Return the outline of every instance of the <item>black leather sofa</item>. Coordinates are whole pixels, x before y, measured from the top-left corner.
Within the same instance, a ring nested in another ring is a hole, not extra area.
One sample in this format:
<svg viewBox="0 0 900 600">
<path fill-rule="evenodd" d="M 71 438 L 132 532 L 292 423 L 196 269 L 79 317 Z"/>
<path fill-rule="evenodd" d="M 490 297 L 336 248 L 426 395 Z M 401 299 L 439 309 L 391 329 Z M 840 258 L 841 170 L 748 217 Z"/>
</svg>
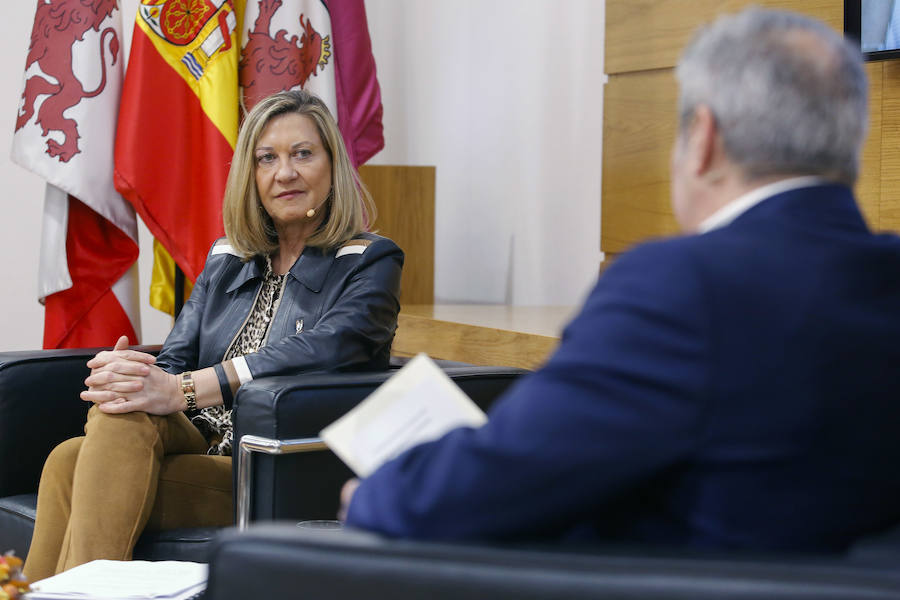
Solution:
<svg viewBox="0 0 900 600">
<path fill-rule="evenodd" d="M 21 557 L 27 556 L 35 516 L 36 494 L 43 462 L 56 443 L 81 434 L 89 405 L 77 397 L 89 372 L 85 364 L 97 349 L 0 352 L 0 551 L 13 550 Z M 393 359 L 391 370 L 378 372 L 315 374 L 257 379 L 241 387 L 235 399 L 234 416 L 236 439 L 248 434 L 272 440 L 289 439 L 315 440 L 320 430 L 354 406 L 391 375 L 404 359 Z M 289 454 L 249 454 L 253 473 L 248 490 L 250 520 L 296 519 L 332 519 L 337 513 L 340 486 L 352 474 L 329 450 Z M 200 528 L 144 533 L 135 549 L 135 558 L 205 561 L 216 529 Z M 478 367 L 446 362 L 438 364 L 484 409 L 525 370 L 511 368 Z M 156 352 L 159 347 L 142 347 L 144 351 Z"/>
<path fill-rule="evenodd" d="M 393 540 L 354 530 L 337 531 L 301 529 L 291 524 L 260 524 L 243 531 L 226 530 L 216 539 L 210 554 L 210 577 L 205 598 L 212 600 L 255 598 L 328 598 L 332 600 L 371 598 L 450 600 L 485 597 L 494 600 L 580 599 L 679 600 L 722 600 L 900 599 L 900 562 L 895 555 L 879 553 L 876 548 L 859 548 L 847 556 L 787 556 L 717 555 L 616 547 L 573 550 L 497 547 L 467 544 L 443 544 Z"/>
</svg>

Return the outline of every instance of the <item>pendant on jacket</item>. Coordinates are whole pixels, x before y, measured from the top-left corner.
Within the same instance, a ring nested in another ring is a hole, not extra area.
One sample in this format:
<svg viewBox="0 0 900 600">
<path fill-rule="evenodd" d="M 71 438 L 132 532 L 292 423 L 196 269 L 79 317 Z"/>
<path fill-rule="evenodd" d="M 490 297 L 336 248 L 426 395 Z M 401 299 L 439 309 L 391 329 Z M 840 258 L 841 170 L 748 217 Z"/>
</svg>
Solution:
<svg viewBox="0 0 900 600">
<path fill-rule="evenodd" d="M 301 319 L 297 319 L 295 325 L 297 334 L 301 333 L 303 329 L 303 320 Z"/>
</svg>

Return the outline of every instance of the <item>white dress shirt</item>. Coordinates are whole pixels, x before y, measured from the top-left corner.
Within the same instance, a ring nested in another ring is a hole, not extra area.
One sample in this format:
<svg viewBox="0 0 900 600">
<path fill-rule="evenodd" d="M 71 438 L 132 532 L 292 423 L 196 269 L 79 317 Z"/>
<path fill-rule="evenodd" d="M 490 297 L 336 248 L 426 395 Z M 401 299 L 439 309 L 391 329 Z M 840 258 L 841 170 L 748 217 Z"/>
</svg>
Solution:
<svg viewBox="0 0 900 600">
<path fill-rule="evenodd" d="M 815 176 L 803 176 L 784 179 L 758 187 L 742 195 L 719 209 L 700 223 L 696 232 L 702 234 L 723 227 L 729 224 L 742 214 L 759 203 L 773 196 L 790 190 L 824 184 L 825 182 L 822 178 Z"/>
</svg>

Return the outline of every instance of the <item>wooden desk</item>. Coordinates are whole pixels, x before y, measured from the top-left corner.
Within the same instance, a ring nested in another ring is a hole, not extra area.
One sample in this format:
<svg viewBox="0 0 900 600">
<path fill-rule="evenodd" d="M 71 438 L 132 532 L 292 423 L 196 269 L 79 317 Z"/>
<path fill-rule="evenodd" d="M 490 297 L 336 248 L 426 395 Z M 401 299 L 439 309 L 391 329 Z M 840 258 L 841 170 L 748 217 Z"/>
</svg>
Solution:
<svg viewBox="0 0 900 600">
<path fill-rule="evenodd" d="M 542 307 L 468 304 L 464 305 L 406 305 L 401 308 L 397 332 L 393 345 L 392 353 L 403 356 L 411 356 L 423 351 L 433 358 L 460 361 L 478 365 L 493 365 L 512 366 L 533 369 L 539 367 L 556 347 L 563 327 L 575 313 L 577 307 L 565 306 Z"/>
</svg>

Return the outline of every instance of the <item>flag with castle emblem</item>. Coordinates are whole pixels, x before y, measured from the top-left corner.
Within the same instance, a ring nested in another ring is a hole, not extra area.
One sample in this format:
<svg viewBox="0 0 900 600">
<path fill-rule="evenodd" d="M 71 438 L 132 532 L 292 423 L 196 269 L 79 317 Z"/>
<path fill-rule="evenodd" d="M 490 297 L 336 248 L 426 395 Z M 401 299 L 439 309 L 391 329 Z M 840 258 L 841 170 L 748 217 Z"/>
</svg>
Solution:
<svg viewBox="0 0 900 600">
<path fill-rule="evenodd" d="M 115 150 L 115 187 L 130 201 L 165 252 L 157 245 L 154 275 L 172 271 L 159 265 L 171 256 L 190 281 L 195 281 L 204 264 L 209 247 L 223 233 L 221 204 L 238 125 L 237 70 L 242 2 L 229 0 L 141 0 L 137 11 L 128 68 L 123 88 Z M 166 295 L 155 279 L 150 303 L 163 310 L 171 309 L 171 287 Z"/>
<path fill-rule="evenodd" d="M 45 306 L 44 348 L 57 348 L 112 345 L 123 333 L 135 342 L 140 328 L 135 260 L 138 254 L 136 218 L 133 210 L 113 187 L 113 145 L 122 76 L 120 9 L 116 0 L 38 0 L 25 69 L 25 78 L 13 138 L 12 160 L 47 180 L 38 293 Z"/>
</svg>

